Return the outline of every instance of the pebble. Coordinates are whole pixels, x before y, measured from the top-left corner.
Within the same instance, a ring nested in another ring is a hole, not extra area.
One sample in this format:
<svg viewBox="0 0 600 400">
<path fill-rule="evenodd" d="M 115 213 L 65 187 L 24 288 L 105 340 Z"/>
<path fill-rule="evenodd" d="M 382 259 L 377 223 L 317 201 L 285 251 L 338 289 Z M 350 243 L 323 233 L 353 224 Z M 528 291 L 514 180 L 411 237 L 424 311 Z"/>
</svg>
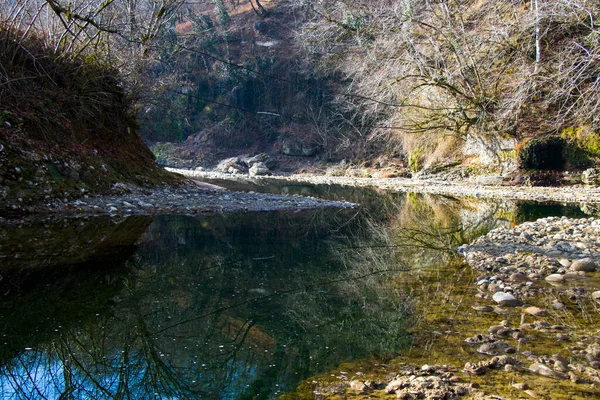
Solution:
<svg viewBox="0 0 600 400">
<path fill-rule="evenodd" d="M 567 376 L 559 372 L 553 370 L 547 366 L 543 364 L 539 363 L 533 363 L 529 368 L 530 371 L 537 374 L 547 377 L 555 379 L 567 379 Z"/>
<path fill-rule="evenodd" d="M 547 311 L 544 310 L 538 307 L 531 306 L 526 308 L 523 311 L 528 314 L 539 317 L 548 315 Z"/>
<path fill-rule="evenodd" d="M 586 259 L 577 260 L 572 263 L 571 267 L 570 267 L 572 271 L 593 272 L 595 272 L 597 267 L 595 263 L 589 258 L 584 258 Z"/>
</svg>

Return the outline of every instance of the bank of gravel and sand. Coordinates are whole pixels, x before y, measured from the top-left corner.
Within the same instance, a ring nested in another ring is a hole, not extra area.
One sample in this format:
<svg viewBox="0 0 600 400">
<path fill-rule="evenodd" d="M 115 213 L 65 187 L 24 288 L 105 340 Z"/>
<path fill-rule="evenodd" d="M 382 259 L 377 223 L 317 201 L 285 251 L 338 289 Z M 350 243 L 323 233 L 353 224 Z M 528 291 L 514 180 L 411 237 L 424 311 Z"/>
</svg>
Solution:
<svg viewBox="0 0 600 400">
<path fill-rule="evenodd" d="M 338 185 L 360 187 L 372 187 L 387 190 L 446 195 L 450 196 L 482 198 L 505 200 L 517 200 L 547 202 L 584 203 L 600 204 L 600 187 L 572 186 L 555 187 L 500 185 L 492 185 L 473 183 L 466 181 L 447 181 L 434 178 L 424 179 L 398 178 L 367 178 L 305 174 L 275 175 L 252 178 L 244 174 L 233 175 L 211 171 L 202 171 L 168 168 L 166 170 L 192 178 L 219 180 L 248 180 L 253 181 L 265 179 L 281 182 L 297 183 L 301 182 L 313 184 Z"/>
<path fill-rule="evenodd" d="M 14 207 L 11 214 L 0 216 L 0 221 L 6 218 L 12 219 L 30 216 L 53 214 L 86 216 L 91 215 L 111 215 L 120 216 L 133 215 L 196 214 L 230 212 L 251 212 L 289 210 L 291 211 L 330 207 L 343 208 L 352 208 L 358 206 L 349 202 L 324 200 L 308 196 L 272 194 L 236 191 L 230 191 L 218 186 L 191 180 L 177 187 L 162 187 L 151 189 L 143 189 L 130 185 L 120 185 L 115 188 L 117 193 L 111 195 L 91 196 L 85 196 L 75 200 L 67 201 L 52 201 L 30 205 Z"/>
</svg>

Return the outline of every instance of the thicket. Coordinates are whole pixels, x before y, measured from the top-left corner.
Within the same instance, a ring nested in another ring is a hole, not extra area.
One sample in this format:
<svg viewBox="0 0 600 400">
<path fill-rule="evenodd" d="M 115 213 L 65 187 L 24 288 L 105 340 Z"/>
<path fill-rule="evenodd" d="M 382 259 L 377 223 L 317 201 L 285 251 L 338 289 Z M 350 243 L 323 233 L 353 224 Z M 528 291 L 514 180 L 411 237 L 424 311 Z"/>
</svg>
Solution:
<svg viewBox="0 0 600 400">
<path fill-rule="evenodd" d="M 334 151 L 340 137 L 326 121 L 331 94 L 329 85 L 336 77 L 319 75 L 301 61 L 303 55 L 287 40 L 293 32 L 291 28 L 299 23 L 288 4 L 261 10 L 237 4 L 216 1 L 214 9 L 203 7 L 183 7 L 179 17 L 157 38 L 152 49 L 155 56 L 147 72 L 147 81 L 156 83 L 143 92 L 142 133 L 148 141 L 184 141 L 190 136 L 210 149 L 219 148 L 235 148 L 237 152 L 252 149 L 271 150 L 280 142 L 288 139 L 297 140 Z"/>
<path fill-rule="evenodd" d="M 415 166 L 426 166 L 455 155 L 468 135 L 525 138 L 560 134 L 563 129 L 585 127 L 586 136 L 572 141 L 575 146 L 594 140 L 600 130 L 600 3 L 593 0 L 561 0 L 495 1 L 454 0 L 439 2 L 420 0 L 336 0 L 324 1 L 306 0 L 295 4 L 306 14 L 308 21 L 298 32 L 298 42 L 326 74 L 341 73 L 345 80 L 345 91 L 335 99 L 337 106 L 371 141 L 382 137 L 392 148 L 398 147 Z"/>
<path fill-rule="evenodd" d="M 138 127 L 132 100 L 124 88 L 119 71 L 108 62 L 108 53 L 99 52 L 80 44 L 80 39 L 65 39 L 76 32 L 74 27 L 63 27 L 63 40 L 55 42 L 51 31 L 35 27 L 35 18 L 41 18 L 42 11 L 49 3 L 39 7 L 31 24 L 24 24 L 22 19 L 29 4 L 11 2 L 0 5 L 0 208 L 9 207 L 14 210 L 41 200 L 48 202 L 76 198 L 88 193 L 101 193 L 111 189 L 114 183 L 124 182 L 148 185 L 174 180 L 157 168 L 152 154 L 136 133 Z M 5 13 L 11 6 L 14 12 L 10 15 Z M 94 35 L 89 36 L 82 31 L 88 42 Z"/>
</svg>

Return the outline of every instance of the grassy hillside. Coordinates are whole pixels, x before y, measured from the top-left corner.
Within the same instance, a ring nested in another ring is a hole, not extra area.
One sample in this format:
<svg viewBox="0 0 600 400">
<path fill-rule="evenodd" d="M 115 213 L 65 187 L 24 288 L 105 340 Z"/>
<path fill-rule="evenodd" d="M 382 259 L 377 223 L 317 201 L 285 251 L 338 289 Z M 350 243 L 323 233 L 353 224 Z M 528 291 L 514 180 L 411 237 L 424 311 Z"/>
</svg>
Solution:
<svg viewBox="0 0 600 400">
<path fill-rule="evenodd" d="M 90 59 L 71 59 L 46 47 L 35 38 L 22 39 L 23 34 L 0 28 L 0 210 L 4 212 L 23 209 L 41 201 L 47 204 L 81 197 L 87 194 L 105 193 L 128 184 L 151 186 L 159 182 L 174 181 L 169 175 L 157 167 L 153 155 L 136 133 L 137 125 L 130 101 L 119 84 L 117 71 Z"/>
</svg>

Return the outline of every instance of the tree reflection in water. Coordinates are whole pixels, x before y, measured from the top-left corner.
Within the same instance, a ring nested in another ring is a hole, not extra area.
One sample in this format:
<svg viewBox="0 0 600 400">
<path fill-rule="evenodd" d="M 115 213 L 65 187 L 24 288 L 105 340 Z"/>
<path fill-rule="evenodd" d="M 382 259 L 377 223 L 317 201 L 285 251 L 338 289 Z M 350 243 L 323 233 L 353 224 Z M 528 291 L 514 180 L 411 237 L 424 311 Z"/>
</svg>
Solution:
<svg viewBox="0 0 600 400">
<path fill-rule="evenodd" d="M 515 204 L 485 203 L 421 195 L 384 195 L 367 190 L 362 198 L 372 202 L 360 210 L 320 210 L 294 213 L 226 214 L 197 217 L 173 216 L 157 217 L 142 235 L 139 222 L 127 231 L 136 233 L 137 251 L 111 266 L 115 258 L 87 262 L 78 256 L 78 265 L 52 274 L 30 275 L 36 252 L 20 267 L 12 261 L 10 275 L 16 283 L 20 273 L 35 277 L 4 292 L 0 309 L 0 320 L 4 342 L 0 350 L 0 387 L 4 399 L 147 399 L 236 399 L 273 398 L 283 391 L 293 389 L 300 380 L 353 359 L 390 354 L 406 347 L 411 339 L 407 332 L 414 322 L 408 298 L 395 281 L 401 272 L 447 262 L 456 247 L 498 225 L 510 223 Z M 70 226 L 61 220 L 60 228 L 46 227 L 63 233 Z M 111 222 L 109 232 L 119 238 L 119 229 Z M 17 238 L 31 236 L 36 229 L 17 234 Z M 3 240 L 11 237 L 10 228 L 1 231 Z M 89 221 L 96 231 L 102 231 L 104 225 Z M 43 250 L 38 263 L 45 266 Z M 60 253 L 53 240 L 53 253 Z M 93 236 L 107 237 L 97 232 Z"/>
<path fill-rule="evenodd" d="M 321 210 L 301 213 L 228 214 L 195 218 L 179 216 L 158 217 L 140 238 L 135 256 L 112 273 L 99 270 L 68 274 L 53 281 L 51 289 L 43 281 L 26 292 L 7 297 L 2 312 L 5 333 L 15 326 L 3 355 L 0 381 L 4 398 L 224 398 L 269 398 L 293 387 L 299 380 L 350 359 L 398 349 L 407 343 L 407 312 L 399 293 L 383 289 L 384 272 L 368 267 L 357 267 L 339 258 L 338 247 L 348 248 L 357 238 L 367 240 L 363 217 L 354 211 Z M 42 313 L 39 308 L 46 300 L 51 303 Z M 399 267 L 386 265 L 386 274 Z M 69 296 L 69 303 L 60 301 L 62 295 Z"/>
</svg>

